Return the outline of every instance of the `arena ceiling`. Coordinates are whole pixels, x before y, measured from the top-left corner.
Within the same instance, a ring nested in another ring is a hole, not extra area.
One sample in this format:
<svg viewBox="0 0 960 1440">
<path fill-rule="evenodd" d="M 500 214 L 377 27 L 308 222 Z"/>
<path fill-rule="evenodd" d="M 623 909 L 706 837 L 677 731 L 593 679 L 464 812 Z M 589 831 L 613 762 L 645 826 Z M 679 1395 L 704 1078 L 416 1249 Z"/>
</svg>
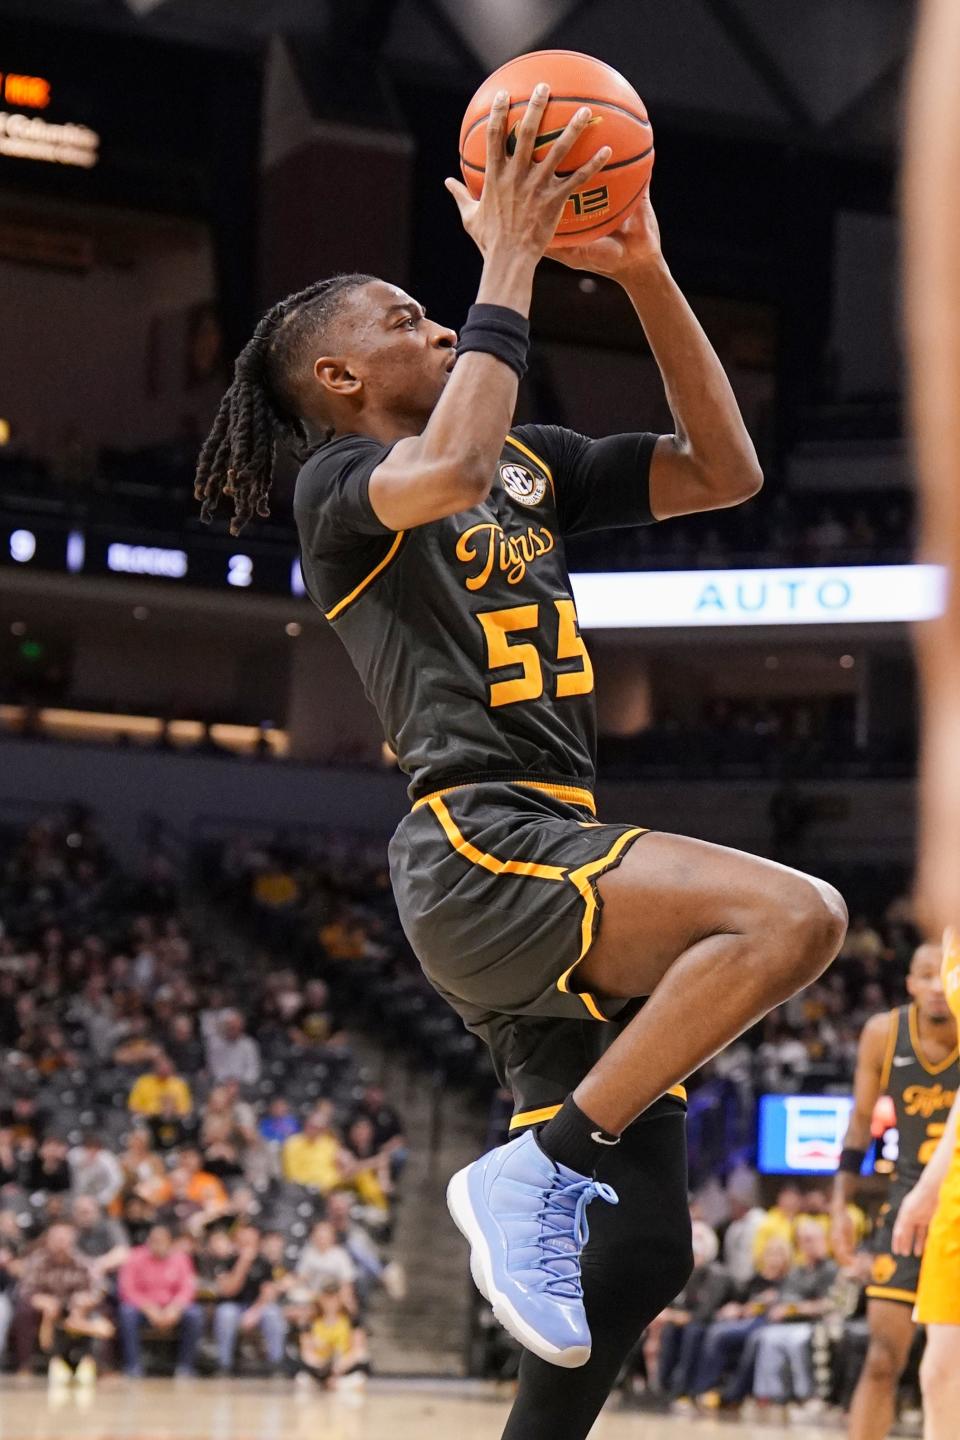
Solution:
<svg viewBox="0 0 960 1440">
<path fill-rule="evenodd" d="M 652 108 L 698 125 L 739 128 L 842 152 L 889 151 L 897 141 L 905 63 L 914 21 L 915 0 L 0 0 L 0 14 L 71 20 L 93 25 L 143 26 L 144 31 L 196 40 L 250 41 L 276 34 L 314 36 L 333 49 L 384 68 L 392 76 L 420 73 L 432 82 L 471 83 L 511 56 L 528 49 L 557 47 L 589 51 L 624 70 Z"/>
</svg>

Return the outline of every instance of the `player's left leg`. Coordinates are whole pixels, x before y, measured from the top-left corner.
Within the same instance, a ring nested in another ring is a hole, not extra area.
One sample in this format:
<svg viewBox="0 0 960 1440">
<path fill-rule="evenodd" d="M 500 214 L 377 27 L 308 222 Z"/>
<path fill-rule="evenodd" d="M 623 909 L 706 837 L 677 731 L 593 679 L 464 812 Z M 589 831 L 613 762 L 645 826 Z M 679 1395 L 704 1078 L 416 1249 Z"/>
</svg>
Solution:
<svg viewBox="0 0 960 1440">
<path fill-rule="evenodd" d="M 615 1188 L 620 1205 L 598 1207 L 582 1262 L 584 1301 L 592 1338 L 590 1361 L 573 1371 L 560 1368 L 525 1350 L 521 1359 L 518 1392 L 502 1440 L 584 1440 L 606 1400 L 624 1362 L 649 1322 L 681 1291 L 692 1267 L 683 1112 L 679 1105 L 666 1113 L 642 1119 L 627 1129 L 620 1144 L 603 1153 L 598 1164 L 598 1177 Z"/>
<path fill-rule="evenodd" d="M 589 901 L 578 932 L 586 955 L 553 976 L 552 993 L 535 997 L 541 1015 L 561 1014 L 574 996 L 599 1020 L 623 1002 L 648 996 L 537 1137 L 529 1134 L 491 1152 L 456 1174 L 447 1189 L 452 1216 L 471 1245 L 471 1272 L 497 1317 L 525 1346 L 557 1366 L 580 1367 L 590 1356 L 591 1338 L 582 1299 L 578 1261 L 587 1235 L 586 1210 L 596 1198 L 616 1204 L 616 1192 L 595 1178 L 600 1157 L 641 1113 L 764 1014 L 818 976 L 836 955 L 845 930 L 847 910 L 833 887 L 772 862 L 676 835 L 622 833 L 612 870 L 610 850 L 564 875 L 581 895 L 595 882 L 604 906 L 597 938 L 589 930 L 600 908 Z M 518 945 L 497 965 L 454 979 L 463 1001 L 490 1000 L 496 987 L 500 1012 L 523 1011 L 506 990 L 525 974 L 523 950 Z M 526 943 L 535 979 L 564 962 Z M 578 832 L 578 846 L 603 833 L 600 827 Z M 497 911 L 484 909 L 484 923 L 492 924 Z"/>
<path fill-rule="evenodd" d="M 604 906 L 598 935 L 569 984 L 600 999 L 650 997 L 572 1095 L 587 1124 L 572 1112 L 570 1125 L 583 1131 L 588 1123 L 615 1136 L 661 1094 L 686 1077 L 765 1014 L 818 977 L 837 955 L 846 927 L 846 907 L 833 886 L 771 861 L 678 835 L 651 832 L 627 850 L 617 868 L 600 875 L 597 884 Z M 559 1116 L 544 1139 L 548 1152 L 570 1165 L 576 1162 L 555 1151 Z"/>
<path fill-rule="evenodd" d="M 865 1363 L 851 1403 L 848 1430 L 849 1440 L 884 1440 L 891 1430 L 895 1417 L 897 1386 L 907 1364 L 915 1330 L 911 1305 L 894 1301 L 873 1299 L 868 1301 L 867 1309 L 870 1337 Z"/>
<path fill-rule="evenodd" d="M 921 1367 L 921 1380 L 924 1410 L 924 1440 L 955 1440 L 960 1412 L 960 1325 L 929 1324 L 927 1330 L 927 1344 Z"/>
</svg>

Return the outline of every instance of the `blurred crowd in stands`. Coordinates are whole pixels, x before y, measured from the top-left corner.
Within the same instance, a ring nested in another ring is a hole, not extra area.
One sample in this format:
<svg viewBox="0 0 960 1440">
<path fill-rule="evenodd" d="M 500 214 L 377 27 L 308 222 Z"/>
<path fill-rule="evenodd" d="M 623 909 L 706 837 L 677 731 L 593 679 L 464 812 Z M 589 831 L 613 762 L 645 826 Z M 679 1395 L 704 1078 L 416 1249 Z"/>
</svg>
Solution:
<svg viewBox="0 0 960 1440">
<path fill-rule="evenodd" d="M 93 1381 L 98 1365 L 140 1376 L 145 1368 L 296 1373 L 309 1385 L 359 1384 L 370 1365 L 367 1340 L 371 1302 L 403 1293 L 404 1277 L 389 1248 L 406 1146 L 400 1119 L 380 1088 L 367 1082 L 354 1059 L 349 1023 L 323 978 L 304 978 L 260 952 L 249 966 L 217 944 L 197 939 L 182 906 L 178 874 L 158 853 L 135 876 L 122 873 L 81 810 L 0 834 L 0 1358 L 21 1374 L 47 1365 L 52 1380 Z M 281 898 L 267 878 L 260 887 L 266 900 Z"/>
<path fill-rule="evenodd" d="M 698 778 L 735 777 L 854 778 L 865 774 L 887 778 L 913 775 L 916 771 L 917 737 L 912 716 L 890 733 L 860 736 L 854 695 L 826 695 L 772 700 L 706 700 L 695 717 L 683 720 L 668 714 L 634 735 L 623 737 L 599 736 L 597 765 L 604 780 L 637 776 Z"/>
<path fill-rule="evenodd" d="M 209 839 L 193 857 L 189 896 L 180 870 L 155 847 L 134 874 L 121 871 L 86 813 L 75 809 L 31 826 L 0 828 L 0 1347 L 8 1368 L 89 1382 L 97 1370 L 295 1374 L 303 1385 L 362 1384 L 379 1309 L 403 1292 L 404 1276 L 390 1248 L 406 1149 L 401 1117 L 355 1061 L 355 1035 L 368 1034 L 426 1075 L 435 1115 L 420 1143 L 436 1143 L 445 1092 L 489 1112 L 489 1144 L 503 1139 L 512 1102 L 496 1085 L 485 1050 L 428 986 L 398 927 L 380 842 L 343 833 L 266 839 L 251 834 Z M 764 1092 L 845 1093 L 849 1088 L 860 1029 L 868 1016 L 903 999 L 903 976 L 918 937 L 900 874 L 872 874 L 872 885 L 837 875 L 854 915 L 840 958 L 823 979 L 776 1011 L 690 1080 L 688 1126 L 698 1265 L 685 1291 L 649 1331 L 623 1382 L 684 1406 L 798 1404 L 807 1412 L 844 1400 L 854 1383 L 865 1345 L 861 1270 L 839 1273 L 829 1254 L 826 1196 L 787 1185 L 767 1212 L 754 1168 L 757 1096 Z M 476 1374 L 509 1374 L 516 1354 L 478 1300 L 469 1363 Z M 249 955 L 228 940 L 242 931 Z"/>
<path fill-rule="evenodd" d="M 744 1170 L 732 1177 L 724 1195 L 707 1191 L 692 1207 L 695 1269 L 683 1291 L 649 1328 L 623 1379 L 626 1389 L 654 1397 L 679 1412 L 742 1414 L 744 1418 L 792 1418 L 808 1422 L 848 1406 L 868 1349 L 865 1291 L 872 1257 L 862 1248 L 851 1266 L 842 1269 L 831 1256 L 829 1203 L 826 1190 L 783 1184 L 769 1209 L 756 1204 L 754 1179 Z M 901 1388 L 900 1407 L 904 1422 L 916 1421 L 919 1402 L 918 1367 L 922 1340 L 919 1336 Z M 863 1242 L 870 1228 L 863 1210 L 849 1207 L 859 1239 Z M 703 1216 L 718 1209 L 720 1218 L 711 1223 Z"/>
<path fill-rule="evenodd" d="M 685 570 L 769 566 L 812 566 L 907 563 L 912 557 L 915 541 L 912 497 L 899 491 L 820 495 L 787 490 L 781 485 L 768 485 L 751 504 L 726 512 L 684 517 L 681 523 L 667 523 L 636 530 L 609 531 L 568 541 L 567 554 L 571 570 Z"/>
</svg>

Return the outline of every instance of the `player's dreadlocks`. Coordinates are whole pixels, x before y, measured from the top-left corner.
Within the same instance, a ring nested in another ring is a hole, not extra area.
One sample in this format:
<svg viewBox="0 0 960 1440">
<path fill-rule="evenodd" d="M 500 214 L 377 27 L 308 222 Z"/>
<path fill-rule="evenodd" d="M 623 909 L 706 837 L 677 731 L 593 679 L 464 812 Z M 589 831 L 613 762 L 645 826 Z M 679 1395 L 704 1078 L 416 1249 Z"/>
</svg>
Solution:
<svg viewBox="0 0 960 1440">
<path fill-rule="evenodd" d="M 201 520 L 210 522 L 222 494 L 234 499 L 234 515 L 230 523 L 230 534 L 237 535 L 254 514 L 269 517 L 268 494 L 271 486 L 277 443 L 284 445 L 302 463 L 313 449 L 299 407 L 299 393 L 308 356 L 317 353 L 318 338 L 347 291 L 370 282 L 374 277 L 364 274 L 342 274 L 316 283 L 280 301 L 261 318 L 250 341 L 236 358 L 233 381 L 222 399 L 214 425 L 199 455 L 195 482 L 195 498 L 202 501 Z"/>
</svg>

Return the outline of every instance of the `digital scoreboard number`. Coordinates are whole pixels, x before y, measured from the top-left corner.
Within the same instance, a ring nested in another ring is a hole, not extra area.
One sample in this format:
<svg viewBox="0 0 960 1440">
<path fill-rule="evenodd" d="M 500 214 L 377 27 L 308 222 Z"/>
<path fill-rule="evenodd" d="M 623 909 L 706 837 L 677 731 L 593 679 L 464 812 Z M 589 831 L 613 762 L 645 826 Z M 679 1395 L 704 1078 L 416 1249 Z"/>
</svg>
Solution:
<svg viewBox="0 0 960 1440">
<path fill-rule="evenodd" d="M 10 106 L 43 110 L 49 106 L 51 99 L 51 84 L 49 80 L 39 76 L 0 72 L 0 92 L 5 103 Z"/>
<path fill-rule="evenodd" d="M 117 537 L 115 533 L 94 527 L 86 530 L 48 521 L 0 521 L 0 567 L 89 575 L 141 578 L 166 584 L 220 587 L 302 597 L 305 593 L 296 547 L 279 544 L 246 546 L 242 551 L 225 539 L 192 536 L 180 543 L 159 544 L 149 539 Z"/>
</svg>

